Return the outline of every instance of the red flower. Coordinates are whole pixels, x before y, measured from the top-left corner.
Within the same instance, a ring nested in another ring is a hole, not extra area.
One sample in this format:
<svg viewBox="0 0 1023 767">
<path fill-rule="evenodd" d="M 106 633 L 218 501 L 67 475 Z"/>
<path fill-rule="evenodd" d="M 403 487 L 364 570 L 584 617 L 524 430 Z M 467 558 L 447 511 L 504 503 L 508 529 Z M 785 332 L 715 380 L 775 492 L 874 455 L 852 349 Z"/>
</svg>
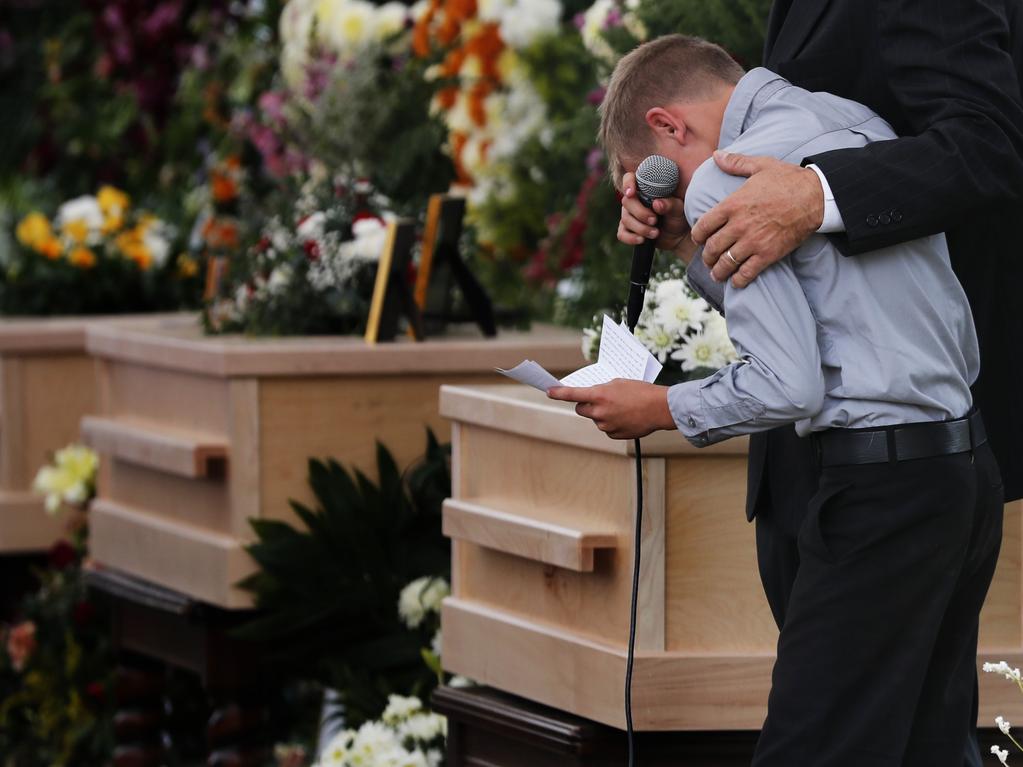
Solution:
<svg viewBox="0 0 1023 767">
<path fill-rule="evenodd" d="M 56 542 L 50 550 L 48 555 L 50 566 L 57 570 L 63 570 L 75 562 L 77 558 L 77 554 L 71 544 L 64 540 Z"/>
<path fill-rule="evenodd" d="M 306 240 L 302 245 L 308 259 L 312 261 L 318 260 L 320 254 L 318 245 L 315 240 Z"/>
</svg>

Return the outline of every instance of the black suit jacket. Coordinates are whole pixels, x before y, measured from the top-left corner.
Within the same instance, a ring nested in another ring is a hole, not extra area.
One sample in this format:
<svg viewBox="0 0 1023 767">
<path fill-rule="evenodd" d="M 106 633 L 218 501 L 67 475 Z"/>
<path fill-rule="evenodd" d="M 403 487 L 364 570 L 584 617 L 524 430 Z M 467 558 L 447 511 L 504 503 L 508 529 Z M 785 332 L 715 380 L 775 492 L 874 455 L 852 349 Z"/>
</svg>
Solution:
<svg viewBox="0 0 1023 767">
<path fill-rule="evenodd" d="M 827 91 L 865 104 L 885 118 L 902 138 L 803 158 L 820 166 L 832 189 L 847 230 L 833 239 L 848 257 L 945 230 L 953 266 L 970 300 L 981 344 L 981 375 L 973 391 L 1002 471 L 1007 501 L 1023 495 L 1023 199 L 1023 0 L 775 0 L 768 26 L 764 65 L 802 88 Z M 754 514 L 758 501 L 804 508 L 812 483 L 795 482 L 802 492 L 767 494 L 772 473 L 783 479 L 812 459 L 807 448 L 789 433 L 756 437 L 751 441 L 749 515 Z"/>
</svg>

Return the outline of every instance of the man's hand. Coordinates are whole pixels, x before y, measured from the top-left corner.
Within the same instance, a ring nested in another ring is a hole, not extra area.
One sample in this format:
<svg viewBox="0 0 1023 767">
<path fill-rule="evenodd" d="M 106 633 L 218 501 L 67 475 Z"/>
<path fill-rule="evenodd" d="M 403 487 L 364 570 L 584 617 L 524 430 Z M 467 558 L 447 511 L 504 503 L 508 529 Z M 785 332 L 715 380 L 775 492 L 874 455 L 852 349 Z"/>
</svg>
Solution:
<svg viewBox="0 0 1023 767">
<path fill-rule="evenodd" d="M 676 250 L 690 234 L 690 228 L 684 214 L 684 201 L 676 196 L 654 200 L 652 212 L 638 198 L 634 174 L 626 173 L 623 177 L 623 196 L 621 214 L 617 235 L 618 240 L 629 245 L 639 245 L 646 239 L 654 239 L 656 247 L 662 250 Z M 661 216 L 661 227 L 657 228 L 657 216 Z"/>
<path fill-rule="evenodd" d="M 676 428 L 668 406 L 667 395 L 668 387 L 625 379 L 616 379 L 608 383 L 591 387 L 554 387 L 548 391 L 548 398 L 576 403 L 576 412 L 580 415 L 592 419 L 599 429 L 615 439 L 631 439 L 643 437 L 656 430 L 670 430 Z"/>
<path fill-rule="evenodd" d="M 768 157 L 751 157 L 717 151 L 713 155 L 721 170 L 733 175 L 750 177 L 743 186 L 700 218 L 692 232 L 693 240 L 704 245 L 703 258 L 716 280 L 723 281 L 731 276 L 734 287 L 744 288 L 762 271 L 798 247 L 820 227 L 824 213 L 824 193 L 819 179 L 813 170 Z"/>
</svg>

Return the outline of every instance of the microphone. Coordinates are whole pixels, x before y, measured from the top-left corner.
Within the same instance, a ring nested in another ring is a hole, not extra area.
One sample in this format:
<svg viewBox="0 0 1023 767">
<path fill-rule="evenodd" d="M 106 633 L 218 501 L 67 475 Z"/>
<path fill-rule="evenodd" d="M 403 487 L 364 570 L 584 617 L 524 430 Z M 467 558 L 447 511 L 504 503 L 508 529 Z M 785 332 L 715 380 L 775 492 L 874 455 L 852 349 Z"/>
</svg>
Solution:
<svg viewBox="0 0 1023 767">
<path fill-rule="evenodd" d="M 679 183 L 679 170 L 674 161 L 659 155 L 651 155 L 641 162 L 636 172 L 636 182 L 639 200 L 648 208 L 652 209 L 654 200 L 673 196 Z M 655 250 L 654 241 L 645 238 L 642 243 L 634 247 L 627 310 L 627 327 L 633 332 L 643 308 L 645 293 L 649 280 Z"/>
</svg>

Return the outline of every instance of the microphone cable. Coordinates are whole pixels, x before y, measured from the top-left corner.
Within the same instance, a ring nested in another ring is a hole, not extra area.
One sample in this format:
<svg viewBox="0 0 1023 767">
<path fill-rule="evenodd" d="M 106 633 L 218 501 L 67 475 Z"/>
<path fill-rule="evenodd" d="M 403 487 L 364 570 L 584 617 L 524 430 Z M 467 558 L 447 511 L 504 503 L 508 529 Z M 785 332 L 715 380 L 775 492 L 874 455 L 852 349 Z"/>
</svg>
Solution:
<svg viewBox="0 0 1023 767">
<path fill-rule="evenodd" d="M 627 730 L 628 758 L 628 767 L 634 767 L 635 753 L 631 694 L 636 632 L 641 549 L 643 497 L 642 457 L 640 439 L 636 437 L 634 444 L 636 471 L 636 511 L 635 524 L 633 576 L 630 613 L 630 624 L 625 684 L 625 710 Z"/>
</svg>

